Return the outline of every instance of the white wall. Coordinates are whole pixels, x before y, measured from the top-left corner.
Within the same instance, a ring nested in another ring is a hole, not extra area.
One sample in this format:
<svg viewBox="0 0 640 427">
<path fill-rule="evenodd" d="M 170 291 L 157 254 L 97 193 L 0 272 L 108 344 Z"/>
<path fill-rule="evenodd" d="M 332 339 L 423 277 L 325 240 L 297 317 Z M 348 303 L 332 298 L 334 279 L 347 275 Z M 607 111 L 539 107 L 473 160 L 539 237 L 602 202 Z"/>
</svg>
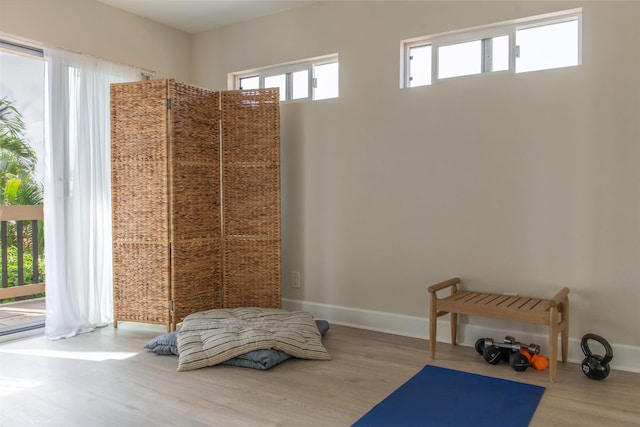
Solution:
<svg viewBox="0 0 640 427">
<path fill-rule="evenodd" d="M 181 32 L 91 0 L 0 0 L 0 36 L 10 36 L 32 42 L 44 46 L 56 47 L 83 53 L 120 63 L 139 67 L 156 72 L 156 77 L 171 77 L 184 81 L 189 80 L 191 36 Z"/>
<path fill-rule="evenodd" d="M 322 2 L 258 20 L 194 36 L 193 83 L 214 89 L 226 89 L 227 73 L 333 53 L 340 54 L 340 99 L 282 105 L 283 264 L 284 294 L 288 307 L 305 307 L 338 322 L 427 337 L 427 284 L 460 275 L 466 288 L 549 297 L 563 286 L 571 288 L 571 360 L 583 358 L 577 343 L 586 332 L 600 333 L 614 345 L 616 368 L 640 371 L 640 312 L 636 309 L 640 300 L 640 140 L 639 118 L 640 106 L 640 3 L 632 2 Z M 400 40 L 583 6 L 583 64 L 578 67 L 521 74 L 481 75 L 448 80 L 432 86 L 399 90 Z M 464 319 L 462 338 L 468 344 L 487 333 L 509 333 L 527 342 L 529 337 L 542 340 L 545 329 L 479 318 Z M 302 289 L 291 289 L 288 281 L 290 271 L 302 272 Z"/>
</svg>

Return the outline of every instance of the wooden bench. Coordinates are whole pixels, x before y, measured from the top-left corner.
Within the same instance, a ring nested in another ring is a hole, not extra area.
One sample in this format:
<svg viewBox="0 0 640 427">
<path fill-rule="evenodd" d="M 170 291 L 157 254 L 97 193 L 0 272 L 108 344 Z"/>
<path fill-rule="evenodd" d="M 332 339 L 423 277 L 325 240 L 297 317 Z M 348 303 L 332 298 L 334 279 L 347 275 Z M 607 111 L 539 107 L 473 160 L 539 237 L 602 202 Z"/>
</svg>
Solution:
<svg viewBox="0 0 640 427">
<path fill-rule="evenodd" d="M 557 335 L 561 334 L 562 363 L 566 363 L 567 357 L 569 325 L 569 288 L 562 288 L 552 299 L 544 299 L 458 290 L 459 278 L 454 278 L 427 287 L 430 294 L 430 309 L 429 326 L 430 352 L 431 358 L 435 360 L 437 317 L 451 313 L 451 343 L 456 346 L 458 314 L 481 316 L 537 324 L 547 325 L 549 329 L 549 374 L 551 382 L 556 380 L 558 342 Z M 451 288 L 451 294 L 443 298 L 438 297 L 437 292 L 446 288 Z"/>
</svg>

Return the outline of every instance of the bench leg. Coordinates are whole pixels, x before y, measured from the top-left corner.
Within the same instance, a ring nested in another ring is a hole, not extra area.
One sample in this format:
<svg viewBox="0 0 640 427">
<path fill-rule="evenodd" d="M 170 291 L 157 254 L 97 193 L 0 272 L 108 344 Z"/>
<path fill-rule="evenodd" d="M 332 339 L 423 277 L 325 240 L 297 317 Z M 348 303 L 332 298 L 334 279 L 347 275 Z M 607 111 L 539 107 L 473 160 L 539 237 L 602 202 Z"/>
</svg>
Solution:
<svg viewBox="0 0 640 427">
<path fill-rule="evenodd" d="M 557 309 L 555 306 L 550 309 L 549 330 L 549 370 L 550 380 L 554 383 L 556 379 L 558 348 L 558 314 Z"/>
<path fill-rule="evenodd" d="M 434 295 L 431 296 L 430 307 L 429 330 L 429 336 L 430 356 L 433 361 L 435 359 L 436 345 L 437 321 L 436 299 Z"/>
<path fill-rule="evenodd" d="M 561 319 L 562 324 L 563 322 L 563 328 L 561 334 L 561 343 L 562 347 L 561 351 L 562 355 L 562 362 L 565 363 L 567 362 L 568 351 L 569 329 L 569 301 L 566 297 L 562 304 Z"/>
<path fill-rule="evenodd" d="M 452 312 L 451 314 L 450 312 L 451 332 L 451 344 L 455 346 L 457 342 L 457 328 L 458 314 Z"/>
</svg>

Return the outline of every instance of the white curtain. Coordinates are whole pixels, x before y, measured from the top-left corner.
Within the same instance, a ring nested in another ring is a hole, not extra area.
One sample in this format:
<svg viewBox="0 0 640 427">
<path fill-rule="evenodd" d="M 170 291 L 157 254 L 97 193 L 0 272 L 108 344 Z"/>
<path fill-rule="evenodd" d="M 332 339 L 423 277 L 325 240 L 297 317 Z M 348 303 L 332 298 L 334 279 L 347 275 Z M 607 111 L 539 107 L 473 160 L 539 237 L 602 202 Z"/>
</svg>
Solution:
<svg viewBox="0 0 640 427">
<path fill-rule="evenodd" d="M 113 320 L 112 269 L 110 127 L 110 83 L 139 80 L 141 70 L 58 49 L 44 49 L 47 67 L 45 144 L 44 155 L 44 209 L 46 276 L 46 311 L 45 334 L 50 339 L 68 338 L 107 324 Z"/>
</svg>

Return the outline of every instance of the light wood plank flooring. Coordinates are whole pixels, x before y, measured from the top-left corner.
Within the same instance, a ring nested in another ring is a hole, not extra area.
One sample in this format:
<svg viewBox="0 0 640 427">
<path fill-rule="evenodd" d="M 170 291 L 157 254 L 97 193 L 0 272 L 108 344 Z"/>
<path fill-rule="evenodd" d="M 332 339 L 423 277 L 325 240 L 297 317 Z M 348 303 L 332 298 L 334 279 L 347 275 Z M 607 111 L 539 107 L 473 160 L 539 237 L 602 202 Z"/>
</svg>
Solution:
<svg viewBox="0 0 640 427">
<path fill-rule="evenodd" d="M 559 365 L 557 383 L 548 383 L 548 372 L 529 370 L 518 374 L 506 365 L 493 366 L 486 364 L 473 348 L 438 344 L 437 360 L 428 360 L 428 341 L 333 325 L 323 341 L 333 357 L 332 361 L 290 360 L 266 372 L 223 365 L 189 372 L 176 373 L 177 357 L 153 355 L 142 348 L 146 341 L 163 332 L 159 326 L 122 322 L 117 330 L 111 326 L 67 340 L 50 341 L 38 336 L 0 344 L 0 425 L 4 427 L 23 426 L 310 426 L 349 426 L 427 364 L 546 386 L 546 391 L 532 421 L 531 426 L 640 426 L 640 374 L 615 371 L 604 381 L 593 381 L 584 376 L 576 364 Z M 477 390 L 485 394 L 491 390 Z"/>
</svg>

